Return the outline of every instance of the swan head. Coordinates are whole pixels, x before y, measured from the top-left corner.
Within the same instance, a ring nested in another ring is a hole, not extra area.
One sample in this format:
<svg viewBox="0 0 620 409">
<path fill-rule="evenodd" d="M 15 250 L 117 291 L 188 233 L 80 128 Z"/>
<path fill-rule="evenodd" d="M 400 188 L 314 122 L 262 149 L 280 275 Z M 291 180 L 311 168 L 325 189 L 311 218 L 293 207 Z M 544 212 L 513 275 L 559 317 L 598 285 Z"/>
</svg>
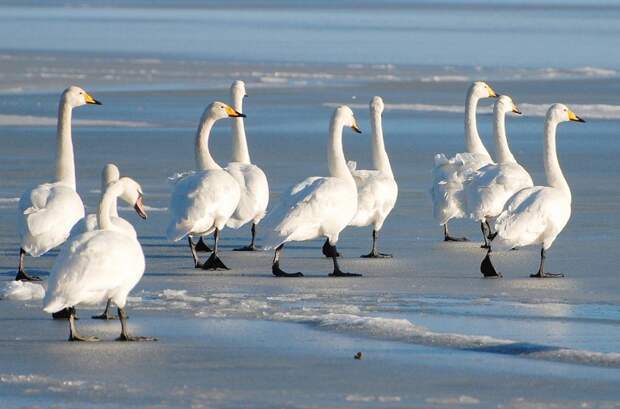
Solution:
<svg viewBox="0 0 620 409">
<path fill-rule="evenodd" d="M 231 97 L 234 101 L 237 98 L 242 99 L 247 96 L 245 85 L 244 81 L 239 80 L 235 80 L 232 84 L 230 88 Z"/>
<path fill-rule="evenodd" d="M 113 163 L 109 163 L 104 166 L 102 173 L 102 191 L 106 189 L 104 188 L 111 183 L 119 180 L 120 176 L 120 172 L 117 166 Z"/>
<path fill-rule="evenodd" d="M 143 201 L 143 193 L 140 184 L 134 180 L 128 177 L 121 177 L 117 182 L 112 182 L 116 185 L 118 185 L 121 190 L 119 197 L 128 204 L 133 207 L 136 212 L 141 218 L 146 219 L 147 217 Z"/>
<path fill-rule="evenodd" d="M 374 96 L 371 100 L 369 104 L 370 110 L 371 112 L 375 112 L 381 114 L 384 110 L 384 104 L 383 99 L 379 96 Z"/>
<path fill-rule="evenodd" d="M 208 106 L 205 112 L 207 115 L 216 120 L 227 118 L 247 117 L 230 106 L 222 102 L 216 101 Z"/>
<path fill-rule="evenodd" d="M 548 110 L 546 116 L 548 120 L 552 121 L 557 123 L 570 121 L 579 122 L 586 122 L 578 116 L 571 110 L 565 105 L 560 103 L 552 104 Z"/>
<path fill-rule="evenodd" d="M 71 86 L 65 90 L 62 95 L 61 100 L 69 105 L 74 108 L 89 104 L 100 105 L 103 104 L 91 96 L 91 95 L 81 88 L 76 86 Z"/>
<path fill-rule="evenodd" d="M 497 100 L 494 106 L 494 109 L 497 114 L 505 115 L 506 113 L 511 112 L 518 115 L 522 115 L 522 113 L 509 95 L 500 95 Z"/>
<path fill-rule="evenodd" d="M 475 81 L 470 88 L 470 94 L 480 99 L 485 98 L 496 98 L 499 96 L 493 89 L 490 85 L 483 81 Z"/>
<path fill-rule="evenodd" d="M 334 113 L 334 117 L 333 117 L 335 121 L 339 121 L 343 126 L 349 127 L 357 133 L 362 133 L 358 126 L 353 111 L 347 106 L 343 105 L 336 108 Z"/>
</svg>

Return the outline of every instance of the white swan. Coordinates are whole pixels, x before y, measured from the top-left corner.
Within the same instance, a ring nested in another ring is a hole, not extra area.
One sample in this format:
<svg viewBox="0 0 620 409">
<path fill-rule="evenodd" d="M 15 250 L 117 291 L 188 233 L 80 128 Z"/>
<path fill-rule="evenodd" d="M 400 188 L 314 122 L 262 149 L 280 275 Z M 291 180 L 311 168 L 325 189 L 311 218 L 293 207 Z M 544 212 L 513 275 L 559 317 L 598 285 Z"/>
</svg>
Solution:
<svg viewBox="0 0 620 409">
<path fill-rule="evenodd" d="M 505 123 L 506 113 L 511 112 L 521 115 L 521 113 L 510 97 L 502 94 L 497 100 L 494 106 L 494 133 L 497 163 L 489 164 L 484 166 L 470 176 L 465 182 L 465 191 L 468 216 L 480 223 L 484 242 L 483 248 L 488 248 L 487 238 L 491 233 L 488 219 L 497 217 L 502 211 L 507 200 L 517 192 L 524 188 L 533 186 L 532 178 L 526 170 L 516 161 L 509 148 L 506 134 Z"/>
<path fill-rule="evenodd" d="M 127 331 L 125 308 L 128 294 L 140 280 L 145 270 L 145 261 L 141 246 L 136 238 L 126 234 L 122 229 L 118 230 L 110 217 L 111 207 L 116 204 L 116 198 L 123 194 L 130 194 L 138 198 L 142 196 L 139 184 L 132 179 L 124 177 L 110 184 L 103 195 L 97 213 L 98 229 L 74 237 L 64 245 L 53 266 L 48 283 L 48 289 L 44 301 L 44 311 L 52 313 L 69 308 L 70 341 L 97 341 L 96 337 L 81 336 L 77 331 L 75 324 L 75 307 L 80 304 L 97 304 L 111 299 L 117 306 L 121 324 L 121 336 L 117 339 L 123 341 L 146 340 L 150 338 L 130 336 Z M 147 218 L 141 200 L 136 199 L 138 212 L 143 218 Z"/>
<path fill-rule="evenodd" d="M 42 184 L 23 193 L 20 199 L 18 209 L 18 227 L 21 243 L 19 254 L 19 262 L 16 280 L 40 280 L 40 278 L 31 276 L 24 271 L 24 257 L 26 253 L 36 258 L 66 241 L 73 226 L 84 217 L 84 207 L 81 199 L 76 191 L 76 185 L 74 156 L 71 131 L 71 120 L 73 108 L 89 104 L 102 105 L 85 91 L 79 87 L 71 86 L 64 91 L 60 99 L 58 111 L 56 169 L 56 178 L 54 182 Z"/>
<path fill-rule="evenodd" d="M 333 260 L 334 269 L 330 276 L 359 276 L 359 274 L 344 273 L 338 266 L 336 245 L 340 233 L 351 221 L 357 210 L 357 187 L 346 163 L 342 145 L 342 137 L 343 127 L 347 126 L 360 133 L 351 109 L 346 106 L 340 106 L 335 110 L 331 119 L 327 156 L 329 177 L 309 177 L 282 195 L 279 203 L 267 216 L 262 224 L 267 233 L 266 249 L 276 248 L 272 266 L 272 273 L 278 277 L 303 277 L 302 273 L 289 274 L 280 269 L 279 264 L 280 255 L 286 243 L 290 241 L 303 241 L 323 237 L 328 239 L 326 252 Z"/>
<path fill-rule="evenodd" d="M 132 224 L 123 218 L 119 217 L 117 207 L 117 198 L 113 196 L 110 208 L 110 220 L 113 225 L 115 230 L 137 239 L 137 234 Z M 128 204 L 132 206 L 141 217 L 146 217 L 142 212 L 143 206 L 141 189 L 126 189 L 119 197 Z M 97 214 L 93 213 L 80 220 L 72 229 L 70 239 L 80 234 L 98 229 Z M 110 163 L 105 165 L 102 174 L 101 197 L 105 194 L 107 187 L 120 179 L 120 172 L 118 168 L 115 164 Z M 111 300 L 108 300 L 104 312 L 99 315 L 92 316 L 93 319 L 102 319 L 109 320 L 117 318 L 110 312 Z M 68 318 L 70 311 L 64 311 L 53 316 L 56 318 Z"/>
<path fill-rule="evenodd" d="M 195 149 L 196 161 L 198 170 L 190 173 L 176 180 L 171 196 L 170 205 L 171 220 L 167 229 L 167 238 L 173 241 L 178 241 L 187 236 L 196 268 L 213 269 L 221 268 L 228 269 L 217 255 L 219 238 L 219 233 L 224 227 L 237 207 L 240 197 L 240 187 L 233 177 L 216 163 L 209 151 L 208 143 L 211 130 L 217 120 L 229 117 L 233 118 L 245 116 L 226 104 L 219 102 L 214 102 L 207 107 L 202 116 L 195 140 Z M 190 236 L 202 236 L 214 232 L 215 246 L 212 254 L 204 264 L 199 263 L 194 246 Z"/>
<path fill-rule="evenodd" d="M 382 227 L 385 220 L 395 205 L 398 193 L 398 187 L 393 175 L 389 159 L 384 144 L 382 124 L 382 115 L 384 108 L 382 97 L 374 96 L 370 102 L 371 123 L 372 131 L 372 144 L 373 170 L 355 170 L 355 162 L 350 161 L 348 164 L 357 186 L 358 196 L 358 205 L 357 212 L 349 225 L 360 227 L 373 225 L 372 238 L 372 248 L 369 254 L 361 256 L 367 258 L 391 257 L 391 255 L 380 253 L 377 248 L 377 236 Z"/>
<path fill-rule="evenodd" d="M 469 173 L 477 170 L 483 166 L 493 162 L 481 140 L 476 126 L 476 109 L 480 99 L 485 98 L 498 97 L 495 92 L 487 83 L 480 81 L 476 81 L 469 88 L 466 99 L 465 116 L 465 136 L 466 152 L 457 154 L 452 158 L 448 159 L 445 154 L 436 154 L 434 159 L 433 182 L 431 193 L 433 204 L 433 215 L 437 222 L 444 228 L 444 241 L 464 241 L 466 238 L 456 238 L 449 235 L 447 223 L 452 219 L 465 217 L 465 206 L 463 194 L 463 182 Z"/>
<path fill-rule="evenodd" d="M 230 228 L 237 229 L 249 222 L 252 222 L 251 231 L 251 241 L 249 245 L 234 250 L 241 251 L 255 251 L 256 226 L 265 215 L 269 200 L 269 188 L 267 179 L 263 171 L 257 166 L 251 163 L 247 143 L 243 118 L 239 117 L 232 120 L 233 148 L 232 160 L 225 169 L 239 184 L 241 191 L 239 203 L 235 211 L 226 224 Z M 243 99 L 246 95 L 245 85 L 243 81 L 234 81 L 230 90 L 234 109 L 238 112 L 242 112 Z"/>
<path fill-rule="evenodd" d="M 564 276 L 560 274 L 552 274 L 544 271 L 544 263 L 546 252 L 567 223 L 571 214 L 571 203 L 572 199 L 570 188 L 561 170 L 556 151 L 556 130 L 559 123 L 567 121 L 585 122 L 563 104 L 553 104 L 547 112 L 545 121 L 544 142 L 544 165 L 548 186 L 535 186 L 521 190 L 508 200 L 503 211 L 497 218 L 495 224 L 496 236 L 491 244 L 497 244 L 503 248 L 511 248 L 537 244 L 542 245 L 540 256 L 540 263 L 538 272 L 530 276 L 539 278 Z M 491 262 L 491 248 L 482 262 L 481 271 L 485 277 L 495 277 L 499 276 Z"/>
</svg>

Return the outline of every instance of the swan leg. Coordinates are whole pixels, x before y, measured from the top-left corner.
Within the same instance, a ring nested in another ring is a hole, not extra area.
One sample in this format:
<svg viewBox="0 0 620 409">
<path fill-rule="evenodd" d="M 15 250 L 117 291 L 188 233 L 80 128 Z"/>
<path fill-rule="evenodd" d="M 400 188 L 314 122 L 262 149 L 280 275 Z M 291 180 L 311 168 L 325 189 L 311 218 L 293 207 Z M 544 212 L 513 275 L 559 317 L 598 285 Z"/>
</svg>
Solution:
<svg viewBox="0 0 620 409">
<path fill-rule="evenodd" d="M 328 247 L 328 252 L 330 253 L 333 263 L 333 272 L 328 277 L 361 277 L 362 275 L 360 274 L 344 272 L 340 269 L 337 258 L 337 251 L 336 246 L 331 245 L 327 241 Z"/>
<path fill-rule="evenodd" d="M 113 320 L 117 318 L 117 317 L 113 315 L 110 311 L 111 301 L 111 299 L 108 299 L 106 305 L 105 309 L 102 314 L 93 316 L 91 317 L 92 319 Z"/>
<path fill-rule="evenodd" d="M 75 310 L 72 306 L 68 310 L 70 311 L 69 318 L 69 326 L 70 332 L 68 341 L 81 341 L 90 342 L 99 341 L 99 338 L 92 336 L 83 336 L 78 333 L 77 328 L 75 322 Z"/>
<path fill-rule="evenodd" d="M 274 254 L 274 258 L 272 264 L 272 272 L 274 276 L 279 277 L 303 277 L 303 274 L 301 272 L 293 273 L 287 273 L 280 268 L 279 263 L 280 255 L 284 248 L 284 244 L 277 247 Z"/>
<path fill-rule="evenodd" d="M 214 251 L 204 242 L 202 235 L 199 240 L 195 245 L 194 247 L 197 252 L 210 252 Z"/>
<path fill-rule="evenodd" d="M 256 227 L 256 223 L 252 223 L 251 230 L 251 241 L 249 245 L 238 248 L 232 249 L 235 251 L 257 251 L 258 249 L 255 245 Z"/>
<path fill-rule="evenodd" d="M 539 268 L 538 272 L 534 274 L 531 274 L 530 277 L 535 278 L 559 278 L 564 277 L 564 274 L 558 273 L 548 273 L 544 271 L 544 261 L 546 257 L 546 252 L 544 248 L 544 246 L 541 250 L 541 256 Z"/>
<path fill-rule="evenodd" d="M 18 270 L 15 279 L 15 281 L 42 281 L 41 277 L 36 276 L 32 276 L 27 273 L 24 269 L 24 258 L 26 251 L 22 248 L 21 247 L 19 253 L 19 257 Z"/>
<path fill-rule="evenodd" d="M 490 255 L 491 251 L 490 246 L 485 257 L 482 261 L 480 266 L 480 270 L 484 278 L 498 278 L 503 277 L 501 273 L 497 272 L 491 261 Z"/>
<path fill-rule="evenodd" d="M 481 246 L 481 248 L 488 249 L 490 248 L 490 244 L 488 240 L 488 239 L 490 232 L 489 227 L 488 223 L 485 221 L 480 223 L 480 225 L 484 242 Z"/>
<path fill-rule="evenodd" d="M 323 246 L 322 247 L 322 253 L 325 257 L 330 258 L 332 257 L 330 252 L 330 248 L 329 241 L 327 238 Z M 336 253 L 336 257 L 341 257 L 341 255 L 337 250 Z"/>
<path fill-rule="evenodd" d="M 202 266 L 203 269 L 210 270 L 214 270 L 221 269 L 230 270 L 220 259 L 217 254 L 218 250 L 219 236 L 219 229 L 215 228 L 214 237 L 215 242 L 213 251 L 211 255 L 207 260 Z"/>
<path fill-rule="evenodd" d="M 75 310 L 75 308 L 66 308 L 51 314 L 54 320 L 55 319 L 69 319 L 72 314 L 75 320 L 79 319 Z"/>
<path fill-rule="evenodd" d="M 447 223 L 443 225 L 444 231 L 444 242 L 462 242 L 467 241 L 469 240 L 465 237 L 461 237 L 459 238 L 451 236 L 450 235 L 448 231 L 448 228 Z"/>
<path fill-rule="evenodd" d="M 196 268 L 201 268 L 203 265 L 199 262 L 194 243 L 192 241 L 190 236 L 188 236 L 188 242 L 192 255 L 194 262 L 195 269 Z"/>
<path fill-rule="evenodd" d="M 373 228 L 372 235 L 372 250 L 368 254 L 360 256 L 360 257 L 365 258 L 392 258 L 391 254 L 380 253 L 377 248 L 377 244 L 378 232 L 374 229 Z"/>
<path fill-rule="evenodd" d="M 127 327 L 127 317 L 126 313 L 124 309 L 119 307 L 118 310 L 118 314 L 121 324 L 121 332 L 120 336 L 115 340 L 120 341 L 157 341 L 157 338 L 152 337 L 138 336 L 132 336 L 128 334 Z"/>
</svg>

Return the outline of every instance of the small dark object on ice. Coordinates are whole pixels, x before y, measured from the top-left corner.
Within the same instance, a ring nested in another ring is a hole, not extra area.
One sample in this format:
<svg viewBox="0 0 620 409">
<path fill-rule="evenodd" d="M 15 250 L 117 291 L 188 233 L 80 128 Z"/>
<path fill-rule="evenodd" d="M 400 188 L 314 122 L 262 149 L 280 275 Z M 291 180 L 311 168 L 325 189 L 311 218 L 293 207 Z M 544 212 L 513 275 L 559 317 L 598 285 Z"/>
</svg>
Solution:
<svg viewBox="0 0 620 409">
<path fill-rule="evenodd" d="M 354 359 L 359 360 L 361 360 L 363 355 L 362 352 L 357 352 L 354 357 Z"/>
</svg>

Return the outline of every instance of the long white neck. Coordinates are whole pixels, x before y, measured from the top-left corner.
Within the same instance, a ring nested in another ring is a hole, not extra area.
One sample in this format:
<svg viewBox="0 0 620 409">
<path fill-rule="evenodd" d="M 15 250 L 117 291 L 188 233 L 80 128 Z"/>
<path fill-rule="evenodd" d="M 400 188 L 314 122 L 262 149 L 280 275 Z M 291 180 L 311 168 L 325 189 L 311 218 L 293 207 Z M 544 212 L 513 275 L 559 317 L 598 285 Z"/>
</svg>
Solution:
<svg viewBox="0 0 620 409">
<path fill-rule="evenodd" d="M 121 193 L 122 187 L 121 182 L 116 182 L 107 188 L 103 194 L 100 202 L 97 214 L 97 220 L 99 228 L 103 230 L 110 229 L 114 227 L 111 220 L 111 214 L 113 210 L 116 212 L 117 198 Z"/>
<path fill-rule="evenodd" d="M 546 119 L 545 123 L 544 152 L 544 164 L 545 172 L 549 186 L 562 190 L 570 200 L 572 198 L 570 188 L 561 170 L 557 155 L 556 146 L 556 131 L 558 123 L 554 120 Z"/>
<path fill-rule="evenodd" d="M 327 155 L 329 172 L 330 176 L 347 179 L 349 179 L 354 183 L 353 178 L 346 164 L 342 143 L 343 123 L 341 119 L 336 114 L 332 119 L 330 125 L 330 136 L 328 144 L 328 150 Z"/>
<path fill-rule="evenodd" d="M 472 153 L 484 154 L 490 157 L 490 156 L 487 150 L 484 146 L 482 142 L 477 129 L 476 114 L 477 106 L 480 98 L 474 94 L 473 86 L 469 91 L 467 95 L 465 113 L 465 143 L 467 152 Z"/>
<path fill-rule="evenodd" d="M 196 135 L 195 142 L 195 152 L 197 169 L 201 170 L 222 169 L 215 161 L 211 155 L 208 147 L 210 133 L 215 121 L 206 111 L 201 118 L 201 122 Z"/>
<path fill-rule="evenodd" d="M 509 147 L 506 134 L 505 121 L 505 117 L 506 113 L 502 110 L 495 108 L 494 111 L 494 134 L 496 149 L 497 163 L 516 163 L 516 160 L 510 150 Z"/>
<path fill-rule="evenodd" d="M 57 137 L 56 179 L 56 181 L 65 183 L 76 191 L 75 165 L 74 162 L 74 155 L 71 131 L 72 107 L 62 99 L 60 100 L 58 112 Z"/>
<path fill-rule="evenodd" d="M 244 117 L 238 117 L 233 119 L 232 124 L 233 141 L 232 142 L 232 161 L 241 163 L 250 164 L 251 162 L 249 153 L 244 125 Z M 233 92 L 232 95 L 234 109 L 239 112 L 243 112 L 242 108 L 243 102 L 243 94 L 238 92 Z"/>
<path fill-rule="evenodd" d="M 117 202 L 117 196 L 112 199 L 111 207 L 110 205 L 109 215 L 112 217 L 118 217 Z M 105 194 L 107 185 L 103 183 L 102 187 L 102 191 L 100 201 L 102 201 Z"/>
<path fill-rule="evenodd" d="M 388 155 L 385 149 L 384 142 L 381 112 L 373 110 L 371 116 L 371 123 L 373 140 L 372 147 L 373 164 L 376 170 L 393 175 Z"/>
</svg>

